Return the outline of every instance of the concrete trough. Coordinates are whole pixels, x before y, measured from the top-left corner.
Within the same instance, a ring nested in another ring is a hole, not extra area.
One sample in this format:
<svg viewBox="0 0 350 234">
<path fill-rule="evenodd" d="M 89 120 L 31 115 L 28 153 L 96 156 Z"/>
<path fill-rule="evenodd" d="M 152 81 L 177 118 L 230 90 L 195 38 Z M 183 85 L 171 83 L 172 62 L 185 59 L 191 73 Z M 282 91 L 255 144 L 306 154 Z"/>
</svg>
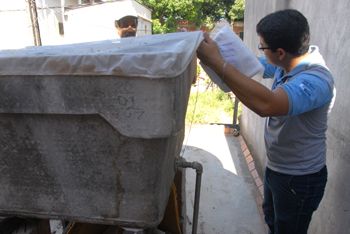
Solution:
<svg viewBox="0 0 350 234">
<path fill-rule="evenodd" d="M 184 135 L 184 122 L 191 83 L 196 75 L 196 50 L 202 38 L 201 32 L 149 36 L 111 41 L 95 42 L 73 45 L 50 46 L 12 51 L 1 51 L 0 57 L 0 91 L 0 214 L 71 220 L 75 221 L 117 225 L 142 229 L 157 226 L 163 217 L 175 173 L 174 163 L 180 152 Z"/>
</svg>

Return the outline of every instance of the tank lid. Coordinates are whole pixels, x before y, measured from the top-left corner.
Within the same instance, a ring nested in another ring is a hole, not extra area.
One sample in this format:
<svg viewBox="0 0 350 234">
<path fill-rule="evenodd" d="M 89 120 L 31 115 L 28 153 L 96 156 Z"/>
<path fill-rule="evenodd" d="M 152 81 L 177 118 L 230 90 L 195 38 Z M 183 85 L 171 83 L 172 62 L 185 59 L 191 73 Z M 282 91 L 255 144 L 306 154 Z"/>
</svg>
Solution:
<svg viewBox="0 0 350 234">
<path fill-rule="evenodd" d="M 36 47 L 32 47 L 16 50 L 4 50 L 0 51 L 0 75 L 4 76 L 13 75 L 85 75 L 107 75 L 129 77 L 136 77 L 159 78 L 175 77 L 181 74 L 186 68 L 193 58 L 200 43 L 204 39 L 201 31 L 194 32 L 184 32 L 152 35 L 137 37 L 73 44 Z"/>
</svg>

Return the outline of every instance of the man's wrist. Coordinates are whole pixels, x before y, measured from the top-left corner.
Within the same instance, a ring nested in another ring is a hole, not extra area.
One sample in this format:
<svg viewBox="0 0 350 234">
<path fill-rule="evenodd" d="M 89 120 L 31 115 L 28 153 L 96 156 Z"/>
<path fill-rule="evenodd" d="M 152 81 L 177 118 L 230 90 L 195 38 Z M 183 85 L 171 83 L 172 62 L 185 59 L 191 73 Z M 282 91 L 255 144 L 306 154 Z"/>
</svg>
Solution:
<svg viewBox="0 0 350 234">
<path fill-rule="evenodd" d="M 224 82 L 225 80 L 225 71 L 227 66 L 227 62 L 225 60 L 223 64 L 222 65 L 221 74 L 221 78 Z"/>
<path fill-rule="evenodd" d="M 221 60 L 216 60 L 218 61 L 214 63 L 212 67 L 212 68 L 221 78 L 222 74 L 223 69 L 222 71 L 222 69 L 225 62 L 223 59 L 219 59 Z"/>
</svg>

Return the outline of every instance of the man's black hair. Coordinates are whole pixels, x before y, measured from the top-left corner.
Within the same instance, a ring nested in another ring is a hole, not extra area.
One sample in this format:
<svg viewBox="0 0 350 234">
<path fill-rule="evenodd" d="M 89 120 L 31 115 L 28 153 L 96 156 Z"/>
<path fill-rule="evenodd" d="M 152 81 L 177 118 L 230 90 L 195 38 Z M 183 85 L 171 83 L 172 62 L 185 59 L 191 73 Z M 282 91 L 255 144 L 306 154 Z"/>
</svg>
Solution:
<svg viewBox="0 0 350 234">
<path fill-rule="evenodd" d="M 287 52 L 293 55 L 298 56 L 304 54 L 308 51 L 309 45 L 310 36 L 309 27 L 307 20 L 299 11 L 292 9 L 287 9 L 272 13 L 266 16 L 260 20 L 256 27 L 256 30 L 259 36 L 263 38 L 267 45 L 272 51 L 276 51 L 276 49 L 281 48 Z"/>
<path fill-rule="evenodd" d="M 138 23 L 138 18 L 136 16 L 130 15 L 126 15 L 128 16 L 125 16 L 117 20 L 115 20 L 115 26 L 116 28 L 120 28 L 123 20 L 125 20 L 130 19 L 135 21 L 135 24 L 137 27 Z"/>
</svg>

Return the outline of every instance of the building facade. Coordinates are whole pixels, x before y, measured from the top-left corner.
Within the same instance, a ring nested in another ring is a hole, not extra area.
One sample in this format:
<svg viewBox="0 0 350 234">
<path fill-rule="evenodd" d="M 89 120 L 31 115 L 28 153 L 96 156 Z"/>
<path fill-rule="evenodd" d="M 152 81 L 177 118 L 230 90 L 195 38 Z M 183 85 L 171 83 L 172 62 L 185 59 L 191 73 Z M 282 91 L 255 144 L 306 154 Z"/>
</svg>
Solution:
<svg viewBox="0 0 350 234">
<path fill-rule="evenodd" d="M 39 0 L 35 1 L 31 0 L 26 1 L 22 0 L 13 0 L 11 1 L 0 1 L 0 27 L 2 34 L 0 41 L 0 49 L 12 49 L 35 45 L 34 40 L 33 25 L 35 25 L 31 17 L 30 12 L 29 2 L 36 2 L 37 21 L 39 26 L 40 34 L 42 45 L 49 45 L 73 43 L 111 39 L 115 39 L 119 37 L 113 22 L 123 14 L 131 13 L 137 16 L 139 20 L 137 36 L 148 35 L 152 33 L 151 10 L 134 0 L 99 1 L 95 0 Z"/>
</svg>

